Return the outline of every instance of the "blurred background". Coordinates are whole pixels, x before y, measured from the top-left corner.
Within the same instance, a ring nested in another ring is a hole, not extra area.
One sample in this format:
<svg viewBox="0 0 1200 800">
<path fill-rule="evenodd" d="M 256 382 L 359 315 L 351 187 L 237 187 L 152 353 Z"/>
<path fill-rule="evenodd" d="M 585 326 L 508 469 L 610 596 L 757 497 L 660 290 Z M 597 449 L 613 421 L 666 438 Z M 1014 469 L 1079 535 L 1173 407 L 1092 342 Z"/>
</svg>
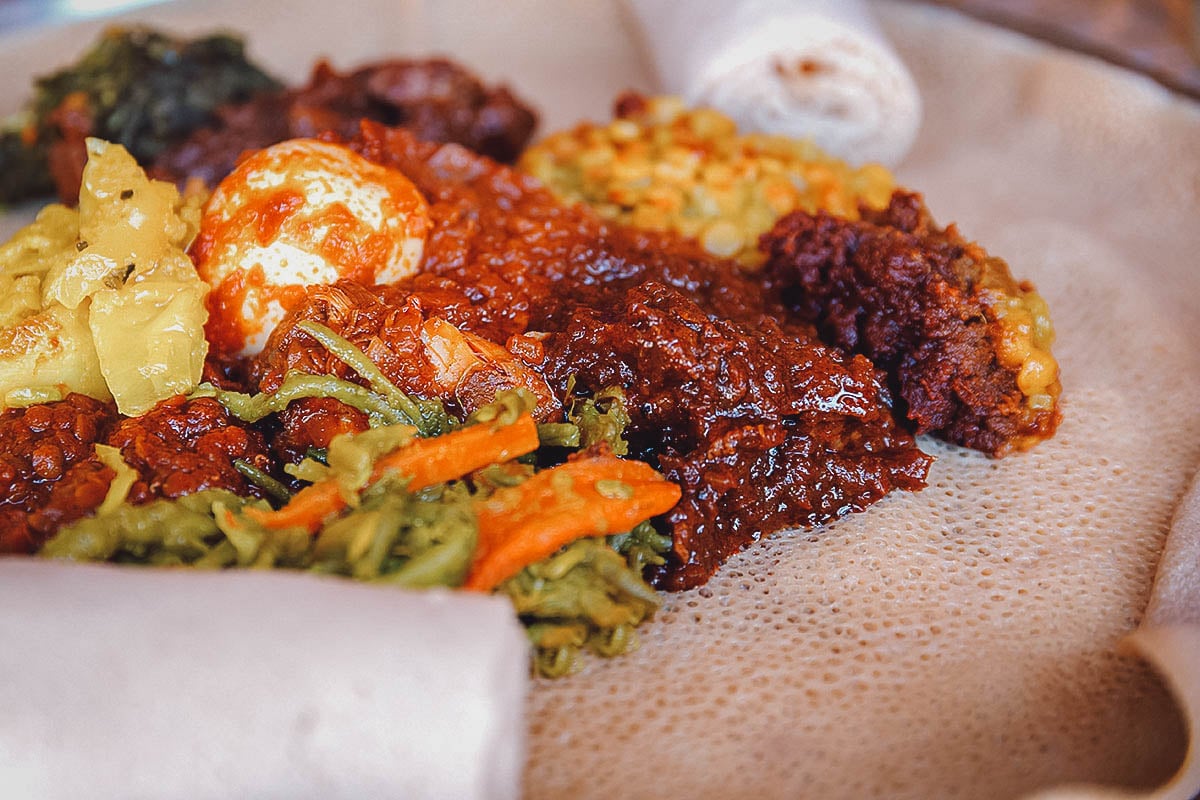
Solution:
<svg viewBox="0 0 1200 800">
<path fill-rule="evenodd" d="M 1145 73 L 1171 88 L 1200 98 L 1200 0 L 937 0 L 938 4 L 952 7 L 970 15 L 1072 49 L 1086 52 L 1122 66 Z"/>
<path fill-rule="evenodd" d="M 1200 98 L 1200 0 L 877 0 L 877 2 L 930 2 L 954 8 L 971 16 L 1068 48 L 1081 51 L 1150 76 L 1174 90 Z M 20 28 L 57 21 L 90 18 L 165 2 L 170 0 L 0 0 L 0 34 Z"/>
</svg>

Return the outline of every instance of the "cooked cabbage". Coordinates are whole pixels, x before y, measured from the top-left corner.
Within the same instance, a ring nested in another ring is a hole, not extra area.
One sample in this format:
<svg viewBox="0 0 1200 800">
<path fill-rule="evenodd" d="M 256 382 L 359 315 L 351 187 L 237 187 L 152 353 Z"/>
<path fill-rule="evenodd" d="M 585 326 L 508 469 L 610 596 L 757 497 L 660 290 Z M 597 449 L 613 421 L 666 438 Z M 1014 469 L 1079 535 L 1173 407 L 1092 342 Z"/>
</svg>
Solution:
<svg viewBox="0 0 1200 800">
<path fill-rule="evenodd" d="M 39 390 L 61 388 L 108 400 L 111 395 L 101 373 L 100 366 L 87 323 L 86 310 L 82 313 L 54 304 L 0 331 L 0 402 L 5 406 L 16 404 L 7 396 L 27 390 Z"/>
<path fill-rule="evenodd" d="M 203 301 L 209 288 L 198 277 L 186 251 L 199 226 L 199 197 L 181 198 L 173 184 L 150 180 L 122 146 L 90 138 L 78 212 L 55 204 L 43 210 L 35 221 L 0 248 L 0 405 L 9 394 L 53 388 L 114 400 L 122 414 L 139 415 L 174 394 L 190 392 L 198 384 L 207 347 L 202 330 L 207 317 Z"/>
</svg>

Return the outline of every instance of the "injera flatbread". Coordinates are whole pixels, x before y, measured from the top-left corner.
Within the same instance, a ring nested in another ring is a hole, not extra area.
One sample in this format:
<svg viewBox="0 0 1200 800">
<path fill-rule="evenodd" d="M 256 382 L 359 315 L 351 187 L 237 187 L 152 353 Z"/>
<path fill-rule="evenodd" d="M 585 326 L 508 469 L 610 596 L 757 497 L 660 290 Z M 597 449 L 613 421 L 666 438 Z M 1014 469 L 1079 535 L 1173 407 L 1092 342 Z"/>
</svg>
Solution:
<svg viewBox="0 0 1200 800">
<path fill-rule="evenodd" d="M 281 570 L 236 571 L 137 569 L 114 565 L 64 564 L 41 559 L 0 556 L 0 784 L 4 800 L 185 800 L 277 797 L 292 800 L 362 800 L 369 797 L 516 800 L 524 762 L 522 713 L 528 674 L 528 642 L 506 599 L 445 590 L 413 591 Z"/>
<path fill-rule="evenodd" d="M 1054 312 L 1063 371 L 1065 419 L 1058 437 L 1032 452 L 997 461 L 929 441 L 923 444 L 939 457 L 926 492 L 898 496 L 822 530 L 775 535 L 733 560 L 703 589 L 673 597 L 632 658 L 592 664 L 582 677 L 536 687 L 532 711 L 530 797 L 1013 797 L 1058 784 L 1088 782 L 1147 788 L 1168 779 L 1184 755 L 1184 726 L 1163 686 L 1141 660 L 1118 652 L 1118 644 L 1140 621 L 1174 508 L 1200 457 L 1197 280 L 1191 271 L 1200 245 L 1200 112 L 1142 79 L 925 7 L 878 7 L 892 40 L 917 76 L 927 118 L 914 152 L 898 172 L 903 182 L 925 191 L 933 212 L 1010 260 L 1016 273 L 1036 280 Z"/>
<path fill-rule="evenodd" d="M 824 152 L 856 163 L 875 161 L 894 167 L 911 148 L 921 117 L 921 97 L 909 73 L 875 24 L 865 0 L 688 0 L 624 0 L 660 91 L 680 96 L 690 105 L 712 106 L 734 119 L 742 132 L 761 132 L 812 139 Z"/>
<path fill-rule="evenodd" d="M 533 687 L 528 797 L 1015 797 L 1071 782 L 1149 789 L 1168 779 L 1185 756 L 1185 723 L 1168 690 L 1132 647 L 1154 654 L 1197 705 L 1195 598 L 1167 580 L 1157 601 L 1164 623 L 1126 640 L 1142 621 L 1172 518 L 1200 460 L 1198 284 L 1190 271 L 1200 247 L 1200 111 L 1141 78 L 932 8 L 882 2 L 874 8 L 922 91 L 926 119 L 914 151 L 898 172 L 903 182 L 924 191 L 935 214 L 1010 260 L 1016 273 L 1036 280 L 1055 314 L 1066 401 L 1061 434 L 1032 452 L 997 461 L 933 442 L 922 443 L 939 457 L 926 492 L 896 496 L 822 530 L 776 534 L 734 559 L 703 589 L 671 596 L 634 655 L 614 661 L 591 660 L 581 675 Z M 296 80 L 313 52 L 330 52 L 341 66 L 389 52 L 449 52 L 491 77 L 506 78 L 542 105 L 547 130 L 585 116 L 606 119 L 610 97 L 624 87 L 651 89 L 648 73 L 612 6 L 580 0 L 475 5 L 464 0 L 403 4 L 378 1 L 336 7 L 303 1 L 282 16 L 274 4 L 182 3 L 141 13 L 185 30 L 205 30 L 217 19 L 250 32 L 254 53 Z M 1190 541 L 1171 542 L 1169 563 L 1181 564 L 1199 536 L 1193 519 Z M 29 49 L 21 67 L 52 62 L 48 51 Z"/>
</svg>

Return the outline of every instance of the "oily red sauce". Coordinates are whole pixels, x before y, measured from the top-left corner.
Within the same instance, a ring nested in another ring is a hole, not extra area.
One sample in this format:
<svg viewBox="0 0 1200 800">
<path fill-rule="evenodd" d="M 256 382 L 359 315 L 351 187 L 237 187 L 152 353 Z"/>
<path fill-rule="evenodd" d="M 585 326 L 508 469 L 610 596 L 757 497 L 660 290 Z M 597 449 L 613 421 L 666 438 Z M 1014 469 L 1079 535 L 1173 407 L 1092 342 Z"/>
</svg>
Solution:
<svg viewBox="0 0 1200 800">
<path fill-rule="evenodd" d="M 635 450 L 683 488 L 683 498 L 665 518 L 673 533 L 673 557 L 655 576 L 661 586 L 683 589 L 703 582 L 723 561 L 761 533 L 783 527 L 815 525 L 877 501 L 894 488 L 921 489 L 930 460 L 895 423 L 873 366 L 863 358 L 848 358 L 806 337 L 790 337 L 771 324 L 759 330 L 707 315 L 699 305 L 663 283 L 649 281 L 625 291 L 612 306 L 576 309 L 566 329 L 548 339 L 549 369 L 561 387 L 573 376 L 578 387 L 594 390 L 617 384 L 625 388 L 632 420 L 628 436 Z"/>
<path fill-rule="evenodd" d="M 375 266 L 386 262 L 393 245 L 390 235 L 372 231 L 364 235 L 368 228 L 342 203 L 331 203 L 321 212 L 300 218 L 296 215 L 305 205 L 305 195 L 293 189 L 283 189 L 267 193 L 239 205 L 236 214 L 227 220 L 214 219 L 214 215 L 207 215 L 204 226 L 191 251 L 194 260 L 203 266 L 212 256 L 215 243 L 225 243 L 239 239 L 243 233 L 248 233 L 259 247 L 265 247 L 278 238 L 285 224 L 295 225 L 293 235 L 295 240 L 316 243 L 317 253 L 327 262 L 345 267 L 344 278 L 367 284 L 373 283 Z M 243 192 L 254 197 L 246 187 Z M 319 240 L 316 231 L 322 231 Z"/>
<path fill-rule="evenodd" d="M 243 311 L 249 298 L 253 298 L 255 304 L 263 306 L 272 301 L 279 302 L 283 308 L 290 309 L 303 300 L 305 290 L 300 285 L 277 285 L 267 281 L 262 267 L 257 265 L 246 270 L 232 272 L 223 278 L 209 294 L 206 300 L 206 305 L 209 315 L 205 328 L 206 337 L 212 346 L 223 353 L 235 353 L 241 349 L 249 338 L 258 332 L 261 323 L 258 319 L 244 315 Z"/>
<path fill-rule="evenodd" d="M 281 430 L 271 443 L 275 455 L 285 463 L 295 463 L 304 458 L 310 448 L 326 449 L 334 437 L 341 434 L 362 432 L 368 428 L 368 419 L 366 414 L 337 400 L 330 398 L 304 398 L 290 404 L 279 416 Z"/>
<path fill-rule="evenodd" d="M 257 431 L 234 422 L 220 404 L 208 398 L 185 402 L 182 397 L 167 401 L 137 419 L 122 419 L 111 404 L 73 393 L 63 401 L 0 412 L 0 552 L 33 552 L 59 527 L 91 513 L 103 501 L 114 474 L 95 454 L 95 443 L 119 447 L 123 460 L 140 474 L 129 494 L 130 502 L 141 503 L 159 497 L 178 497 L 208 488 L 221 488 L 247 495 L 253 491 L 233 465 L 233 459 L 243 459 L 265 470 L 272 467 L 263 436 Z"/>
<path fill-rule="evenodd" d="M 248 486 L 232 463 L 240 458 L 261 469 L 270 469 L 271 465 L 265 440 L 259 431 L 235 423 L 223 406 L 211 397 L 185 401 L 181 396 L 162 402 L 143 417 L 123 419 L 117 423 L 106 442 L 119 448 L 126 463 L 138 471 L 140 477 L 130 492 L 130 500 L 137 504 L 158 497 L 178 497 L 213 487 L 246 494 Z"/>
<path fill-rule="evenodd" d="M 249 203 L 239 208 L 239 219 L 235 222 L 240 227 L 247 224 L 241 220 L 248 220 L 253 229 L 258 244 L 264 246 L 276 238 L 284 222 L 305 204 L 305 198 L 301 193 L 290 190 L 281 190 L 264 195 L 259 203 Z M 221 228 L 215 225 L 211 230 L 216 237 L 221 238 Z"/>
<path fill-rule="evenodd" d="M 248 337 L 256 333 L 259 323 L 256 319 L 245 319 L 242 310 L 251 295 L 263 303 L 276 299 L 286 308 L 295 303 L 302 294 L 294 287 L 279 287 L 267 282 L 260 266 L 244 271 L 233 271 L 217 282 L 205 301 L 210 316 L 205 329 L 207 339 L 222 352 L 234 352 L 240 349 Z M 284 190 L 269 193 L 243 207 L 237 218 L 218 223 L 209 219 L 192 246 L 191 255 L 198 264 L 210 260 L 216 243 L 230 240 L 232 232 L 249 231 L 261 247 L 274 239 L 283 223 L 305 203 L 304 196 L 296 191 Z M 214 275 L 201 274 L 212 284 Z"/>
<path fill-rule="evenodd" d="M 356 218 L 344 204 L 334 203 L 321 212 L 298 226 L 298 238 L 302 241 L 315 241 L 315 233 L 305 235 L 307 230 L 326 229 L 317 251 L 328 264 L 346 265 L 342 278 L 369 285 L 374 283 L 376 266 L 386 263 L 393 246 L 392 237 L 386 233 L 374 232 L 363 235 L 364 224 Z"/>
<path fill-rule="evenodd" d="M 767 287 L 682 241 L 607 225 L 583 208 L 560 205 L 534 180 L 455 147 L 423 144 L 404 132 L 368 125 L 349 144 L 369 159 L 401 169 L 427 197 L 433 222 L 421 274 L 393 286 L 366 289 L 349 282 L 314 288 L 277 330 L 250 370 L 258 389 L 276 387 L 288 370 L 331 371 L 353 378 L 294 325 L 307 318 L 326 324 L 367 351 L 393 381 L 414 395 L 436 394 L 419 339 L 419 320 L 438 317 L 495 342 L 509 344 L 511 354 L 543 373 L 561 398 L 570 379 L 583 392 L 619 385 L 627 392 L 634 455 L 655 465 L 683 488 L 683 499 L 660 523 L 672 532 L 675 547 L 668 564 L 653 576 L 661 587 L 684 588 L 702 583 L 728 556 L 766 532 L 789 526 L 812 525 L 871 504 L 895 488 L 921 488 L 930 461 L 894 419 L 882 377 L 864 358 L 850 358 L 819 343 Z"/>
<path fill-rule="evenodd" d="M 114 473 L 98 461 L 94 454 L 94 444 L 106 437 L 116 419 L 116 411 L 111 405 L 73 393 L 61 402 L 6 410 L 0 416 L 0 552 L 32 552 L 59 526 L 84 516 L 103 500 Z"/>
</svg>

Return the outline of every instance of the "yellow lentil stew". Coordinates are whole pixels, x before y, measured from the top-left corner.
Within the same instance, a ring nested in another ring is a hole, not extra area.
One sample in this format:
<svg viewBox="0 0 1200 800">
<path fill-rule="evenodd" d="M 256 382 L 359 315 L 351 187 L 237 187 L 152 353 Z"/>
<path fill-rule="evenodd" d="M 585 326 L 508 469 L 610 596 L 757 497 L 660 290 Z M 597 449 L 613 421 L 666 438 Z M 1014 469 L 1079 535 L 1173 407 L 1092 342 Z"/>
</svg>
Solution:
<svg viewBox="0 0 1200 800">
<path fill-rule="evenodd" d="M 782 216 L 797 209 L 812 213 L 820 210 L 857 220 L 861 203 L 873 208 L 885 208 L 895 185 L 892 175 L 881 165 L 869 164 L 856 168 L 827 155 L 810 142 L 762 134 L 739 134 L 735 122 L 713 109 L 689 108 L 676 97 L 646 98 L 629 93 L 617 101 L 617 118 L 607 124 L 585 123 L 550 136 L 526 151 L 518 166 L 539 179 L 564 200 L 588 204 L 603 217 L 645 229 L 676 232 L 699 241 L 708 252 L 721 257 L 733 257 L 748 269 L 760 266 L 765 256 L 757 250 L 757 240 Z"/>
</svg>

